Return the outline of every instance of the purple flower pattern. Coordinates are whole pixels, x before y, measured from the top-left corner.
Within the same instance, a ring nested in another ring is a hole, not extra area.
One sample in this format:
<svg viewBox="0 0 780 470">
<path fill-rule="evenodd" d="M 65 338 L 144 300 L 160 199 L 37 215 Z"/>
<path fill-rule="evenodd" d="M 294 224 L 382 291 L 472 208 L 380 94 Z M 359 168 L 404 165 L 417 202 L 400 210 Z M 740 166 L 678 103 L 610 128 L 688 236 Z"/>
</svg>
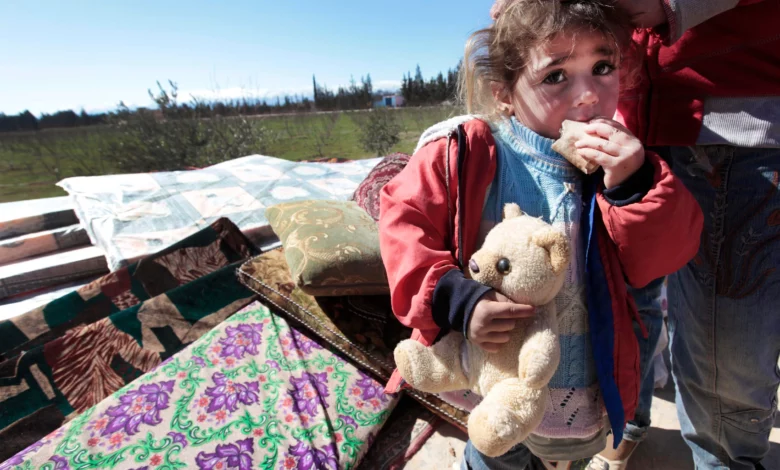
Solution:
<svg viewBox="0 0 780 470">
<path fill-rule="evenodd" d="M 316 414 L 318 405 L 321 404 L 325 408 L 329 407 L 325 400 L 329 395 L 327 380 L 327 375 L 325 372 L 319 373 L 314 373 L 304 372 L 300 378 L 291 377 L 290 382 L 294 390 L 287 390 L 292 400 L 293 411 L 300 414 L 307 414 L 313 418 Z"/>
<path fill-rule="evenodd" d="M 246 353 L 254 356 L 259 353 L 258 346 L 261 344 L 262 338 L 263 323 L 255 323 L 253 324 L 240 324 L 235 327 L 227 327 L 225 331 L 228 337 L 220 339 L 219 344 L 223 347 L 219 355 L 223 358 L 232 357 L 238 360 L 242 359 Z"/>
<path fill-rule="evenodd" d="M 169 394 L 173 392 L 174 381 L 170 380 L 156 384 L 147 384 L 140 386 L 137 390 L 129 391 L 119 398 L 120 404 L 108 408 L 104 414 L 111 418 L 101 433 L 101 437 L 123 430 L 129 437 L 138 432 L 141 423 L 153 426 L 161 423 L 160 411 L 169 408 Z"/>
<path fill-rule="evenodd" d="M 227 379 L 224 374 L 217 372 L 211 377 L 216 386 L 207 388 L 204 394 L 211 398 L 207 411 L 212 413 L 220 409 L 225 408 L 231 412 L 237 411 L 237 403 L 239 402 L 245 405 L 250 405 L 256 403 L 258 399 L 258 390 L 259 386 L 257 382 L 251 382 L 243 384 L 237 383 Z"/>
<path fill-rule="evenodd" d="M 310 355 L 313 350 L 322 350 L 323 348 L 315 341 L 296 330 L 291 330 L 287 337 L 281 340 L 282 347 L 289 350 L 291 349 L 296 350 L 306 355 Z"/>
<path fill-rule="evenodd" d="M 298 440 L 294 446 L 289 447 L 286 457 L 280 463 L 279 470 L 289 470 L 293 468 L 297 470 L 338 470 L 338 461 L 336 453 L 336 443 L 330 443 L 319 449 L 313 448 Z"/>
<path fill-rule="evenodd" d="M 59 456 L 54 455 L 49 460 L 54 463 L 53 470 L 70 470 L 69 462 L 66 458 Z"/>
<path fill-rule="evenodd" d="M 359 378 L 354 384 L 351 390 L 351 394 L 354 396 L 359 396 L 361 400 L 371 403 L 374 408 L 377 408 L 383 404 L 387 403 L 390 399 L 388 395 L 384 391 L 384 387 L 378 382 L 368 375 L 363 372 L 358 370 Z"/>
<path fill-rule="evenodd" d="M 347 426 L 353 426 L 354 428 L 358 428 L 358 424 L 356 422 L 352 417 L 345 415 L 340 415 L 339 418 L 343 420 Z"/>
<path fill-rule="evenodd" d="M 201 452 L 196 456 L 196 463 L 200 470 L 211 470 L 219 468 L 225 468 L 243 470 L 250 470 L 252 466 L 253 442 L 252 438 L 247 438 L 231 444 L 225 444 L 217 445 L 215 452 L 211 453 Z"/>
<path fill-rule="evenodd" d="M 175 444 L 180 444 L 182 448 L 186 448 L 188 444 L 186 437 L 181 433 L 171 431 L 167 435 L 172 438 L 172 442 Z"/>
<path fill-rule="evenodd" d="M 255 429 L 254 438 L 244 436 L 227 440 L 223 443 L 198 449 L 186 434 L 161 427 L 163 410 L 168 410 L 178 398 L 177 383 L 185 378 L 180 371 L 176 379 L 159 382 L 149 382 L 110 399 L 103 409 L 85 427 L 83 447 L 90 453 L 121 448 L 141 438 L 145 431 L 142 425 L 157 426 L 170 438 L 170 446 L 194 447 L 186 465 L 205 470 L 249 470 L 253 465 L 255 445 L 254 439 L 263 436 L 263 429 Z M 328 403 L 334 393 L 331 382 L 332 366 L 309 365 L 307 370 L 291 374 L 282 371 L 278 362 L 261 358 L 267 365 L 289 379 L 286 393 L 281 394 L 277 415 L 292 426 L 306 427 L 323 419 L 323 409 L 331 408 Z M 243 407 L 261 403 L 259 384 L 266 380 L 264 375 L 250 379 L 240 370 L 233 371 L 230 380 L 222 373 L 211 370 L 211 383 L 193 382 L 200 391 L 188 409 L 193 423 L 233 422 L 235 418 L 229 416 Z M 217 363 L 232 365 L 242 359 L 260 354 L 260 347 L 267 337 L 262 337 L 264 324 L 259 323 L 225 325 L 222 335 L 214 337 L 207 346 L 208 358 L 182 354 L 181 364 L 188 364 L 193 376 L 205 377 L 204 372 Z M 283 445 L 276 465 L 285 470 L 337 469 L 343 462 L 339 462 L 338 443 L 343 441 L 344 428 L 333 436 L 322 436 L 326 441 L 289 441 Z M 349 363 L 333 355 L 352 375 L 350 382 L 344 384 L 350 400 L 361 402 L 387 403 L 392 397 L 384 394 L 382 387 L 368 375 L 356 372 Z M 284 328 L 280 333 L 283 350 L 302 356 L 324 348 L 296 330 Z M 62 429 L 0 465 L 0 470 L 8 470 L 29 461 L 30 455 L 51 441 L 55 443 L 64 435 Z M 366 436 L 353 414 L 341 414 L 337 416 L 347 427 L 362 431 L 363 439 L 373 440 L 373 434 Z M 54 470 L 70 470 L 68 458 L 50 454 L 45 456 Z M 161 457 L 155 454 L 152 461 L 135 470 L 149 470 L 159 464 Z M 159 369 L 173 361 L 169 357 Z M 157 372 L 156 376 L 162 379 L 166 373 Z"/>
</svg>

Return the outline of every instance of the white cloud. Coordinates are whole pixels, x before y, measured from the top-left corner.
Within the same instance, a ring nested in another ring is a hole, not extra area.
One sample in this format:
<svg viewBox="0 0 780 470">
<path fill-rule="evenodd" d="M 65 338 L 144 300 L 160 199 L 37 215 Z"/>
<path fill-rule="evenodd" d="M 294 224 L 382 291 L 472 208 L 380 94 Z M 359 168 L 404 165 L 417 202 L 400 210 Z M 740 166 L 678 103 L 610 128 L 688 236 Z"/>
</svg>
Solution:
<svg viewBox="0 0 780 470">
<path fill-rule="evenodd" d="M 207 101 L 211 101 L 238 100 L 243 98 L 272 100 L 287 95 L 292 96 L 296 95 L 311 96 L 312 92 L 311 87 L 295 89 L 286 89 L 272 90 L 264 88 L 260 88 L 252 89 L 240 87 L 233 87 L 231 88 L 218 89 L 210 90 L 206 89 L 194 90 L 183 90 L 179 92 L 179 100 L 183 102 L 190 101 L 196 98 Z"/>
<path fill-rule="evenodd" d="M 313 95 L 311 85 L 304 88 L 295 88 L 279 89 L 235 87 L 209 90 L 210 89 L 182 90 L 179 93 L 179 100 L 182 102 L 190 101 L 196 98 L 207 101 L 230 100 L 239 100 L 243 98 L 254 99 L 264 99 L 270 102 L 275 100 L 279 97 L 299 95 L 311 98 Z M 401 85 L 401 81 L 397 80 L 380 80 L 373 82 L 374 90 L 380 90 L 391 91 L 400 89 Z M 348 83 L 332 86 L 326 85 L 329 89 L 334 91 L 341 87 L 349 87 Z"/>
<path fill-rule="evenodd" d="M 375 82 L 374 81 L 373 86 L 375 90 L 386 90 L 390 91 L 395 90 L 399 90 L 401 87 L 401 80 L 379 80 Z"/>
</svg>

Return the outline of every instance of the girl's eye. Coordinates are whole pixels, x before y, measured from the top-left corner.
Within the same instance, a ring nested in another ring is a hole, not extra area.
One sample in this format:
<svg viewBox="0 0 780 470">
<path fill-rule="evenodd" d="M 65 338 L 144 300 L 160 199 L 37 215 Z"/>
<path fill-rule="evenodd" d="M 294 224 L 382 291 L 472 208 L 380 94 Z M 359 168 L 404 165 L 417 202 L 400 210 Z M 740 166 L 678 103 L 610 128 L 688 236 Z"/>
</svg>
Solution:
<svg viewBox="0 0 780 470">
<path fill-rule="evenodd" d="M 616 68 L 615 66 L 608 62 L 600 62 L 594 67 L 593 71 L 594 75 L 603 76 L 611 74 Z"/>
<path fill-rule="evenodd" d="M 549 73 L 544 79 L 543 82 L 545 84 L 559 84 L 565 81 L 565 76 L 563 71 L 560 70 Z"/>
</svg>

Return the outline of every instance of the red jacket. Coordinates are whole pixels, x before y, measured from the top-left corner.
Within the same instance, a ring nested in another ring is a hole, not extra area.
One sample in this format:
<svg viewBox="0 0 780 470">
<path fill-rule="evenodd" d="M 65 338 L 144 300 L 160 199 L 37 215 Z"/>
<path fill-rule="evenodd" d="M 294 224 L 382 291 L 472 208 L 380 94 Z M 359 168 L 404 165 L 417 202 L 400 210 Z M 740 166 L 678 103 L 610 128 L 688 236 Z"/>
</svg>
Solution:
<svg viewBox="0 0 780 470">
<path fill-rule="evenodd" d="M 634 40 L 640 49 L 642 79 L 638 86 L 627 91 L 622 95 L 618 110 L 621 120 L 647 145 L 694 145 L 700 133 L 706 97 L 745 97 L 780 96 L 780 34 L 777 29 L 780 18 L 780 0 L 742 0 L 737 7 L 707 20 L 685 32 L 680 39 L 670 45 L 665 44 L 661 35 L 649 30 L 635 32 Z"/>
<path fill-rule="evenodd" d="M 462 126 L 457 139 L 451 136 L 431 142 L 414 155 L 405 169 L 385 186 L 381 192 L 380 245 L 390 285 L 393 310 L 401 323 L 414 329 L 412 338 L 431 346 L 441 331 L 433 316 L 434 292 L 440 280 L 452 270 L 459 270 L 475 251 L 485 197 L 496 170 L 496 145 L 488 124 L 475 119 Z M 596 196 L 593 251 L 597 255 L 593 261 L 601 267 L 587 276 L 595 282 L 589 289 L 589 303 L 599 303 L 600 311 L 591 313 L 591 335 L 599 375 L 599 381 L 613 428 L 622 431 L 625 421 L 632 418 L 637 403 L 640 385 L 638 347 L 633 325 L 638 316 L 633 300 L 627 293 L 626 280 L 633 286 L 641 287 L 684 266 L 697 253 L 703 220 L 701 210 L 691 195 L 658 156 L 648 152 L 647 156 L 652 186 L 640 201 L 620 207 L 611 204 L 600 191 Z M 396 391 L 402 380 L 396 371 L 388 386 L 388 391 Z M 599 364 L 599 350 L 606 360 Z"/>
</svg>

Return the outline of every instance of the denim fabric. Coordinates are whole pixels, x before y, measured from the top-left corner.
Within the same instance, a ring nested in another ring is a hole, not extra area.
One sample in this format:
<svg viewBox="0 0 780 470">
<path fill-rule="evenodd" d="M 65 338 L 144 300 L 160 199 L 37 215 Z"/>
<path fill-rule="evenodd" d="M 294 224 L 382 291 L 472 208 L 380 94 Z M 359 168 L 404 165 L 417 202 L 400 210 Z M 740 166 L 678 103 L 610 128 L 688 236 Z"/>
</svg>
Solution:
<svg viewBox="0 0 780 470">
<path fill-rule="evenodd" d="M 461 464 L 461 470 L 545 470 L 544 464 L 537 458 L 533 456 L 528 448 L 521 444 L 515 447 L 505 454 L 499 457 L 494 458 L 486 456 L 473 447 L 471 441 L 468 441 Z"/>
<path fill-rule="evenodd" d="M 673 375 L 677 388 L 676 400 L 683 437 L 692 450 L 697 469 L 754 469 L 769 450 L 769 434 L 774 422 L 780 373 L 778 366 L 780 351 L 780 309 L 777 302 L 780 288 L 780 198 L 777 191 L 780 178 L 780 149 L 752 149 L 723 146 L 671 148 L 675 172 L 694 195 L 703 209 L 705 222 L 700 251 L 695 259 L 669 279 L 669 325 Z"/>
<path fill-rule="evenodd" d="M 652 282 L 642 289 L 635 289 L 629 288 L 629 292 L 634 298 L 641 319 L 647 331 L 646 339 L 637 323 L 634 328 L 638 340 L 640 352 L 640 365 L 641 385 L 639 399 L 634 418 L 627 423 L 624 432 L 624 438 L 631 441 L 640 442 L 645 439 L 651 423 L 650 414 L 655 384 L 652 361 L 660 336 L 663 324 L 663 314 L 660 302 L 661 290 L 665 278 L 661 278 Z"/>
</svg>

